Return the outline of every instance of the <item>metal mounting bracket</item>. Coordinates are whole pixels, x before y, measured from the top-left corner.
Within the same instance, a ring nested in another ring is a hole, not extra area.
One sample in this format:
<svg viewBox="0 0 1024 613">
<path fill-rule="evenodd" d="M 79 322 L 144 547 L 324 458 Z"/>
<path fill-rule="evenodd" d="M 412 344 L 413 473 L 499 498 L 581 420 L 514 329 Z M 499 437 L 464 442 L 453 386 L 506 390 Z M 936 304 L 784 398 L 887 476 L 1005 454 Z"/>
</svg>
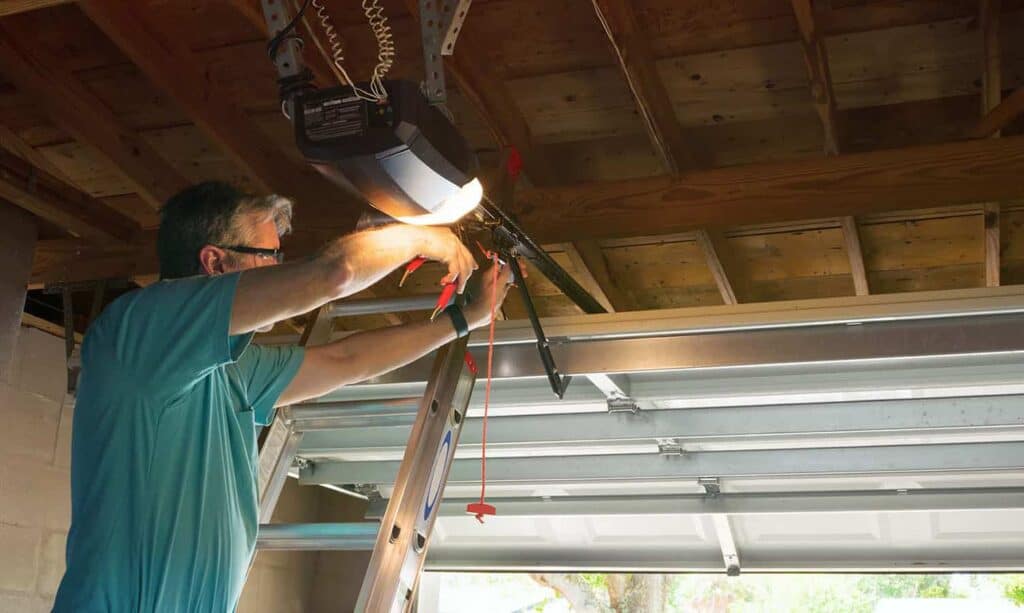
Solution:
<svg viewBox="0 0 1024 613">
<path fill-rule="evenodd" d="M 718 497 L 721 493 L 720 481 L 718 477 L 699 477 L 697 480 L 698 485 L 702 486 L 705 490 L 706 495 L 710 497 Z"/>
<path fill-rule="evenodd" d="M 452 55 L 458 35 L 461 31 L 472 0 L 419 0 L 420 26 L 425 69 L 424 93 L 433 105 L 446 103 L 446 86 L 444 70 L 443 57 Z"/>
<path fill-rule="evenodd" d="M 439 3 L 441 7 L 443 25 L 442 26 L 443 37 L 441 43 L 441 51 L 442 55 L 453 55 L 456 40 L 461 30 L 467 14 L 473 0 L 444 0 Z"/>
<path fill-rule="evenodd" d="M 443 60 L 441 53 L 442 36 L 441 31 L 441 13 L 438 0 L 419 0 L 419 6 L 421 37 L 425 71 L 424 93 L 431 104 L 443 104 L 446 100 L 446 87 Z"/>
<path fill-rule="evenodd" d="M 681 456 L 686 454 L 680 441 L 674 438 L 665 438 L 663 439 L 657 439 L 658 449 L 659 454 L 665 456 Z"/>
<path fill-rule="evenodd" d="M 624 397 L 620 398 L 609 398 L 606 400 L 607 404 L 607 409 L 609 413 L 625 413 L 636 414 L 639 412 L 640 408 L 635 401 L 628 397 Z"/>
</svg>

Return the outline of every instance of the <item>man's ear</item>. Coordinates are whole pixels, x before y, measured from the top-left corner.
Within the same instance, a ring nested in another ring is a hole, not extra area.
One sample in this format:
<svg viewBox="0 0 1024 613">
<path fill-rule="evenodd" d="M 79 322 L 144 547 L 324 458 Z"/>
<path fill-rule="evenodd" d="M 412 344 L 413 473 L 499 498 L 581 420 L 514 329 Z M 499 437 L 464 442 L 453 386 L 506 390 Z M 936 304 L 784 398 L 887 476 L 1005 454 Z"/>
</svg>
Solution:
<svg viewBox="0 0 1024 613">
<path fill-rule="evenodd" d="M 227 264 L 226 260 L 228 256 L 224 250 L 212 245 L 206 245 L 200 251 L 198 256 L 202 270 L 204 274 L 210 276 L 225 273 Z"/>
</svg>

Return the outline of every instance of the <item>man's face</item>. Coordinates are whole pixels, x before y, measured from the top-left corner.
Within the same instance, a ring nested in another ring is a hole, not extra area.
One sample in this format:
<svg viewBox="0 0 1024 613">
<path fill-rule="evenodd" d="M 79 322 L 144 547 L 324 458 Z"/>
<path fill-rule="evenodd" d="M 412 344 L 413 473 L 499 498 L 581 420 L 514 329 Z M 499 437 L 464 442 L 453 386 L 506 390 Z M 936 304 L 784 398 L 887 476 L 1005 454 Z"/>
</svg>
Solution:
<svg viewBox="0 0 1024 613">
<path fill-rule="evenodd" d="M 273 257 L 258 254 L 234 252 L 227 250 L 230 252 L 224 262 L 223 272 L 232 272 L 275 265 L 279 262 Z M 254 239 L 246 246 L 250 247 L 270 249 L 280 249 L 280 241 L 275 223 L 271 220 L 255 223 L 254 232 Z"/>
<path fill-rule="evenodd" d="M 230 249 L 231 246 L 221 247 L 209 245 L 202 249 L 199 256 L 204 272 L 209 275 L 213 275 L 247 270 L 278 264 L 278 259 L 271 254 L 249 253 Z M 275 223 L 271 220 L 259 221 L 254 220 L 252 238 L 246 245 L 234 245 L 235 247 L 267 249 L 274 250 L 280 248 L 280 241 Z M 269 332 L 273 326 L 272 325 L 257 329 L 258 332 Z"/>
</svg>

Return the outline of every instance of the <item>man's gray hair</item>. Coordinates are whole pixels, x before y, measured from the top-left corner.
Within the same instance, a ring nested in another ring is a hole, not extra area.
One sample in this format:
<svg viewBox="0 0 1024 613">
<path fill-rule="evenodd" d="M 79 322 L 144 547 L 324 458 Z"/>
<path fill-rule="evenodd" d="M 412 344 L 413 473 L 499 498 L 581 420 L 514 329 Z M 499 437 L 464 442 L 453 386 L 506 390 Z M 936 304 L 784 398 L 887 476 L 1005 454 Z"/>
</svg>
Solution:
<svg viewBox="0 0 1024 613">
<path fill-rule="evenodd" d="M 256 226 L 263 222 L 273 220 L 280 237 L 290 232 L 293 204 L 290 199 L 278 195 L 258 196 L 247 194 L 224 182 L 210 181 L 188 188 L 172 197 L 161 209 L 161 221 L 158 236 L 158 250 L 161 278 L 170 279 L 197 275 L 203 273 L 199 260 L 199 251 L 207 245 L 246 245 L 253 240 Z"/>
<path fill-rule="evenodd" d="M 290 233 L 292 229 L 292 222 L 293 202 L 288 198 L 274 194 L 266 196 L 246 196 L 240 199 L 227 235 L 220 239 L 221 244 L 247 244 L 254 238 L 255 230 L 255 225 L 269 221 L 273 221 L 276 227 L 278 236 L 282 237 Z M 256 223 L 247 223 L 254 220 Z"/>
</svg>

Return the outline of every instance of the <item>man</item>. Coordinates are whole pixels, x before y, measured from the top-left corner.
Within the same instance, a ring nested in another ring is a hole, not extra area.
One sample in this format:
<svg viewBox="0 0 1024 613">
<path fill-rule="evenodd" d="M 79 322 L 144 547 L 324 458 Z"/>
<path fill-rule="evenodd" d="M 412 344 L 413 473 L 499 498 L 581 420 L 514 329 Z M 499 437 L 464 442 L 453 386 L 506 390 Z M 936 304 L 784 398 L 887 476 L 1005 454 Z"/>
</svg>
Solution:
<svg viewBox="0 0 1024 613">
<path fill-rule="evenodd" d="M 91 326 L 82 346 L 82 365 L 72 433 L 72 522 L 67 545 L 67 569 L 57 594 L 55 612 L 233 612 L 253 554 L 257 530 L 256 425 L 269 425 L 276 407 L 302 401 L 397 368 L 455 339 L 459 315 L 355 334 L 340 341 L 307 349 L 250 345 L 254 331 L 266 331 L 275 323 L 366 288 L 417 255 L 444 263 L 461 290 L 477 265 L 468 250 L 446 229 L 397 225 L 351 234 L 332 242 L 316 257 L 280 265 L 280 237 L 290 230 L 291 202 L 277 196 L 254 198 L 220 182 L 199 184 L 173 197 L 162 210 L 158 244 L 162 281 L 113 301 Z M 490 300 L 477 300 L 461 314 L 472 329 L 490 322 Z M 510 278 L 507 269 L 499 277 L 498 298 L 503 301 Z M 487 275 L 482 292 L 490 297 L 492 275 Z"/>
</svg>

